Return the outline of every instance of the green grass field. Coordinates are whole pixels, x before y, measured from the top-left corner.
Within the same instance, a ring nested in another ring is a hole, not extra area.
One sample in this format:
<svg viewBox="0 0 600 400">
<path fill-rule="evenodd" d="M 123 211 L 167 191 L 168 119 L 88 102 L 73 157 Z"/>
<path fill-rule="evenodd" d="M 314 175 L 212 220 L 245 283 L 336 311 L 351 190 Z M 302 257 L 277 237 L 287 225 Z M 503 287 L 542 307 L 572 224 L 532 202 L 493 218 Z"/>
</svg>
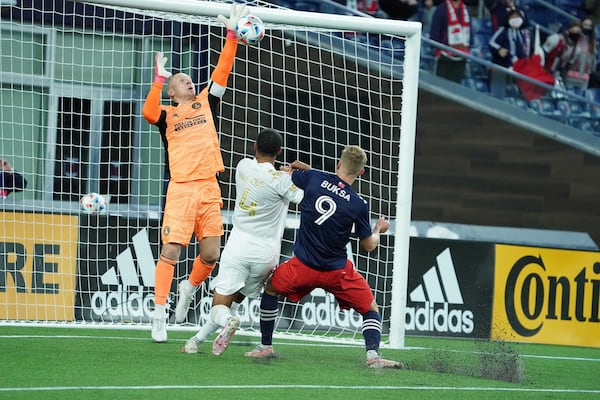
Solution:
<svg viewBox="0 0 600 400">
<path fill-rule="evenodd" d="M 349 400 L 357 399 L 600 399 L 600 349 L 409 337 L 403 350 L 381 349 L 385 357 L 403 361 L 407 368 L 403 370 L 372 370 L 364 367 L 364 351 L 362 347 L 278 340 L 274 346 L 280 357 L 268 361 L 247 359 L 242 354 L 254 347 L 258 338 L 237 335 L 227 351 L 217 358 L 210 353 L 211 343 L 202 344 L 201 353 L 193 355 L 180 353 L 180 348 L 192 333 L 179 331 L 171 332 L 167 344 L 152 344 L 148 331 L 138 330 L 52 328 L 0 325 L 0 399 L 245 399 Z"/>
</svg>

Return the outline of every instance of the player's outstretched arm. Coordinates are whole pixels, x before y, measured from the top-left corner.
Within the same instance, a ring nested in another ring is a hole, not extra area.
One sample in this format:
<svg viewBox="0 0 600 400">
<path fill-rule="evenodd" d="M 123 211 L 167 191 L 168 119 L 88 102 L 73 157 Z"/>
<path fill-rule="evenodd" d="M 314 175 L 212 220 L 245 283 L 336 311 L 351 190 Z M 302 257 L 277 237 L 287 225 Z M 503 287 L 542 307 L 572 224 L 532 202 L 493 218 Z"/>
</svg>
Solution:
<svg viewBox="0 0 600 400">
<path fill-rule="evenodd" d="M 380 217 L 377 221 L 370 237 L 364 238 L 360 240 L 360 244 L 363 249 L 368 252 L 372 251 L 376 249 L 380 242 L 380 233 L 386 233 L 390 226 L 390 222 L 383 217 Z"/>
<path fill-rule="evenodd" d="M 235 33 L 235 29 L 239 19 L 249 13 L 245 4 L 240 4 L 232 3 L 230 17 L 227 18 L 221 14 L 217 17 L 225 26 L 227 31 L 225 44 L 219 57 L 216 67 L 211 76 L 211 80 L 215 85 L 211 85 L 211 93 L 219 98 L 223 96 L 227 84 L 228 78 L 232 70 L 237 48 L 237 37 Z"/>
<path fill-rule="evenodd" d="M 163 54 L 162 52 L 157 52 L 155 56 L 154 77 L 154 83 L 146 98 L 143 108 L 142 113 L 145 119 L 151 124 L 155 124 L 159 121 L 161 114 L 160 104 L 162 88 L 165 82 L 171 75 L 171 74 L 165 67 L 168 60 Z"/>
</svg>

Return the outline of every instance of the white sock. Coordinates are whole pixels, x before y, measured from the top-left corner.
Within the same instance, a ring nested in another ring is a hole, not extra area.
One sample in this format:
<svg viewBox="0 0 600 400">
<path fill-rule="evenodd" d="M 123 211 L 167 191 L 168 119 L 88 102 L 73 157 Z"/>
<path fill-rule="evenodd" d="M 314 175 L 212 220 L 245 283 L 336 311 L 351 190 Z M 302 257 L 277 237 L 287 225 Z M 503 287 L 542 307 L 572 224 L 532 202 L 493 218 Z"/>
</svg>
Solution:
<svg viewBox="0 0 600 400">
<path fill-rule="evenodd" d="M 238 314 L 238 310 L 241 304 L 236 302 L 232 302 L 230 309 L 230 311 L 232 315 L 236 315 Z"/>
<path fill-rule="evenodd" d="M 213 322 L 221 327 L 225 326 L 232 315 L 229 307 L 219 304 L 221 305 L 216 305 L 212 307 L 211 312 L 211 319 Z"/>
<path fill-rule="evenodd" d="M 207 340 L 207 338 L 215 332 L 220 328 L 220 326 L 216 324 L 210 319 L 209 319 L 196 334 L 196 335 L 193 336 L 197 343 L 202 343 Z"/>
<path fill-rule="evenodd" d="M 155 303 L 154 314 L 153 318 L 165 318 L 166 316 L 167 307 L 166 305 L 156 304 Z"/>
<path fill-rule="evenodd" d="M 197 286 L 193 286 L 189 279 L 187 279 L 183 281 L 182 285 L 186 287 L 184 288 L 188 291 L 194 292 L 197 288 Z"/>
<path fill-rule="evenodd" d="M 375 358 L 379 356 L 377 351 L 375 350 L 368 350 L 367 353 L 367 359 Z"/>
</svg>

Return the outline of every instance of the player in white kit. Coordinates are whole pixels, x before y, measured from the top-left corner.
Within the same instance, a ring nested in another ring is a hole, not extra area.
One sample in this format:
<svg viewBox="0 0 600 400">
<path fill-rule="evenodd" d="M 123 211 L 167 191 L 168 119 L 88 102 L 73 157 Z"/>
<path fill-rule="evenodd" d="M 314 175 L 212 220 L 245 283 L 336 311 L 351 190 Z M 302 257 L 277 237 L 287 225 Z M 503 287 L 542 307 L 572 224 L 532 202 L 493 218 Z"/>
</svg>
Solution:
<svg viewBox="0 0 600 400">
<path fill-rule="evenodd" d="M 279 263 L 282 238 L 289 202 L 300 203 L 304 192 L 293 184 L 289 173 L 277 171 L 274 166 L 276 158 L 280 153 L 283 142 L 280 133 L 270 129 L 266 129 L 260 132 L 254 146 L 255 158 L 246 158 L 241 160 L 236 167 L 236 201 L 233 216 L 233 227 L 221 256 L 217 277 L 210 283 L 213 290 L 213 299 L 210 319 L 195 336 L 189 339 L 182 349 L 183 353 L 197 353 L 199 344 L 219 328 L 223 327 L 213 344 L 213 355 L 220 355 L 226 348 L 240 324 L 240 319 L 233 314 L 244 297 L 258 297 L 268 276 Z M 180 285 L 180 290 L 185 291 L 189 289 L 185 280 Z M 180 295 L 180 302 L 184 296 Z"/>
</svg>

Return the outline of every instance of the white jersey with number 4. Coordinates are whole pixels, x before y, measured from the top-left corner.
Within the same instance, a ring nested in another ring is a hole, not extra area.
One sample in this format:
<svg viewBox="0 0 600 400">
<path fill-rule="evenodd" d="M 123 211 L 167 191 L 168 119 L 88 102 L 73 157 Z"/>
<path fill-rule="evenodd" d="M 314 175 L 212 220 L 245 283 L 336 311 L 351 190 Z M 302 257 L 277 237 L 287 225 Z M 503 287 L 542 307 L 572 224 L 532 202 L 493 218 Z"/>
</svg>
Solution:
<svg viewBox="0 0 600 400">
<path fill-rule="evenodd" d="M 276 267 L 279 261 L 283 231 L 290 201 L 297 204 L 302 200 L 303 192 L 292 183 L 290 174 L 276 170 L 270 162 L 258 163 L 256 159 L 241 159 L 236 168 L 236 201 L 233 216 L 233 226 L 222 254 L 217 277 L 210 284 L 221 294 L 228 295 L 240 290 L 246 297 L 258 294 L 266 276 Z"/>
</svg>

